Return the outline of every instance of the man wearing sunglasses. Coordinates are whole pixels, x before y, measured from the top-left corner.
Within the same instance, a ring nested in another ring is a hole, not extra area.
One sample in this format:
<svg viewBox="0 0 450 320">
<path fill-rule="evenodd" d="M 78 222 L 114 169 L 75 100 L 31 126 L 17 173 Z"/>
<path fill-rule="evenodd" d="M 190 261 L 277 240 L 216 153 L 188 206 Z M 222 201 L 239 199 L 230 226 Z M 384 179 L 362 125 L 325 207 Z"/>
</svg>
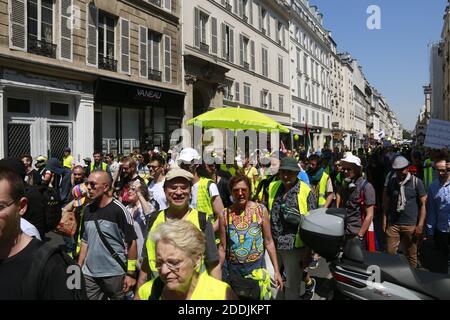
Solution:
<svg viewBox="0 0 450 320">
<path fill-rule="evenodd" d="M 450 237 L 449 238 L 450 230 L 450 157 L 442 154 L 437 157 L 435 164 L 435 169 L 438 174 L 438 179 L 431 184 L 428 192 L 427 211 L 426 223 L 427 229 L 427 236 L 434 244 L 436 251 L 436 269 L 431 271 L 444 273 L 448 273 L 448 260 Z"/>
<path fill-rule="evenodd" d="M 93 300 L 101 300 L 107 298 L 114 300 L 122 300 L 136 282 L 137 237 L 133 225 L 133 219 L 131 215 L 123 205 L 112 197 L 110 191 L 112 182 L 109 174 L 103 171 L 95 171 L 88 177 L 88 192 L 91 203 L 84 208 L 81 245 L 78 263 L 81 267 L 86 279 L 86 288 L 88 299 Z"/>
</svg>

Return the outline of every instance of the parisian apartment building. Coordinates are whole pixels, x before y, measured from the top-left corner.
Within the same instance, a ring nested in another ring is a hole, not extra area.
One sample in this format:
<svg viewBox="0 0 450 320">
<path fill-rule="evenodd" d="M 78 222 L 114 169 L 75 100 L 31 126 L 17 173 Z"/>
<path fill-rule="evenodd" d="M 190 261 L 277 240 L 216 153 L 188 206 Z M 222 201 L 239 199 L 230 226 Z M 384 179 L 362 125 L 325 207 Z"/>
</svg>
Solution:
<svg viewBox="0 0 450 320">
<path fill-rule="evenodd" d="M 77 162 L 97 150 L 105 153 L 126 154 L 136 149 L 145 150 L 153 146 L 167 146 L 171 130 L 180 127 L 183 115 L 185 94 L 183 90 L 181 60 L 181 0 L 0 0 L 0 129 L 0 157 L 30 154 L 34 157 L 41 155 L 61 158 L 64 148 L 70 147 Z"/>
</svg>

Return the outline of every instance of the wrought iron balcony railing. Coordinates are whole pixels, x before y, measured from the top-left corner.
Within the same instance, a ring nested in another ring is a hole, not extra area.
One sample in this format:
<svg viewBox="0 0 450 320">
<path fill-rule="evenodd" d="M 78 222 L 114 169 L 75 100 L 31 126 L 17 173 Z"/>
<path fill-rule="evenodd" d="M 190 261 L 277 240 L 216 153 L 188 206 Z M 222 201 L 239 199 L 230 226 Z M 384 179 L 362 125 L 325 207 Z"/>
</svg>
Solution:
<svg viewBox="0 0 450 320">
<path fill-rule="evenodd" d="M 102 56 L 104 55 L 99 55 L 98 58 L 98 67 L 101 69 L 117 72 L 117 60 L 107 57 Z"/>
<path fill-rule="evenodd" d="M 149 67 L 148 72 L 148 79 L 157 81 L 161 81 L 162 77 L 162 72 L 160 70 L 150 69 Z"/>
<path fill-rule="evenodd" d="M 53 43 L 47 42 L 44 40 L 39 40 L 33 37 L 28 37 L 28 52 L 31 53 L 52 58 L 56 58 L 56 50 L 57 46 Z"/>
</svg>

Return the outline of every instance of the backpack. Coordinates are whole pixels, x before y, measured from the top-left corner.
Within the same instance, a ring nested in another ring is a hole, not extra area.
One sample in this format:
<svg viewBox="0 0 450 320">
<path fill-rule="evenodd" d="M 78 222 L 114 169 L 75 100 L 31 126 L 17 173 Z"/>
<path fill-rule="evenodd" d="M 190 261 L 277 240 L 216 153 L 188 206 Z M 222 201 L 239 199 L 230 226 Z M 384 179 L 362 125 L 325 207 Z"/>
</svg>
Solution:
<svg viewBox="0 0 450 320">
<path fill-rule="evenodd" d="M 41 290 L 39 282 L 41 279 L 48 262 L 53 255 L 59 255 L 61 258 L 67 271 L 67 278 L 71 275 L 68 269 L 70 267 L 78 268 L 79 275 L 81 276 L 80 283 L 80 288 L 71 289 L 74 294 L 74 300 L 87 300 L 85 280 L 81 269 L 76 262 L 65 253 L 62 246 L 55 247 L 48 243 L 44 243 L 34 252 L 31 265 L 27 274 L 24 278 L 22 284 L 22 290 L 24 299 L 29 300 L 35 300 L 39 298 L 40 290 Z"/>
<path fill-rule="evenodd" d="M 57 189 L 50 187 L 46 185 L 38 185 L 36 186 L 26 186 L 26 193 L 30 193 L 36 190 L 40 195 L 39 204 L 32 204 L 35 205 L 40 205 L 41 208 L 44 208 L 45 215 L 43 220 L 44 228 L 45 233 L 49 232 L 53 230 L 58 226 L 61 219 L 62 211 L 61 197 Z"/>
</svg>

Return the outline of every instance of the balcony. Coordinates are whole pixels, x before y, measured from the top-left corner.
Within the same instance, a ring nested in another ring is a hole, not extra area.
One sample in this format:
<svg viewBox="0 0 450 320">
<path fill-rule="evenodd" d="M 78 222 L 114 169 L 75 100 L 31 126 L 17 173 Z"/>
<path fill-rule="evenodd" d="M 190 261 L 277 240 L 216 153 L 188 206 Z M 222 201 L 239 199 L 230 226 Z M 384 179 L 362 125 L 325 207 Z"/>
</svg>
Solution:
<svg viewBox="0 0 450 320">
<path fill-rule="evenodd" d="M 233 95 L 232 95 L 228 94 L 230 95 L 224 96 L 224 99 L 229 101 L 233 101 Z"/>
<path fill-rule="evenodd" d="M 98 58 L 98 68 L 115 72 L 117 72 L 117 60 L 115 60 L 109 57 L 104 57 L 103 55 L 99 55 Z"/>
<path fill-rule="evenodd" d="M 264 103 L 263 106 L 263 108 L 267 109 L 268 108 L 268 104 L 266 103 Z"/>
<path fill-rule="evenodd" d="M 248 22 L 248 18 L 245 14 L 243 17 L 243 20 L 247 23 Z"/>
<path fill-rule="evenodd" d="M 56 50 L 57 46 L 56 45 L 51 43 L 44 40 L 39 40 L 33 37 L 28 37 L 28 52 L 31 53 L 51 58 L 56 58 Z"/>
<path fill-rule="evenodd" d="M 204 52 L 209 53 L 209 45 L 205 44 L 207 43 L 200 42 L 200 50 Z"/>
<path fill-rule="evenodd" d="M 230 12 L 232 11 L 232 6 L 227 2 L 225 5 L 225 9 Z"/>
<path fill-rule="evenodd" d="M 249 63 L 247 62 L 245 62 L 243 63 L 244 69 L 249 70 Z"/>
<path fill-rule="evenodd" d="M 149 0 L 149 2 L 159 7 L 161 7 L 161 0 Z"/>
<path fill-rule="evenodd" d="M 265 36 L 266 34 L 266 29 L 262 28 L 261 31 Z"/>
<path fill-rule="evenodd" d="M 158 70 L 148 68 L 148 79 L 150 80 L 161 81 L 162 77 L 162 72 Z"/>
</svg>

